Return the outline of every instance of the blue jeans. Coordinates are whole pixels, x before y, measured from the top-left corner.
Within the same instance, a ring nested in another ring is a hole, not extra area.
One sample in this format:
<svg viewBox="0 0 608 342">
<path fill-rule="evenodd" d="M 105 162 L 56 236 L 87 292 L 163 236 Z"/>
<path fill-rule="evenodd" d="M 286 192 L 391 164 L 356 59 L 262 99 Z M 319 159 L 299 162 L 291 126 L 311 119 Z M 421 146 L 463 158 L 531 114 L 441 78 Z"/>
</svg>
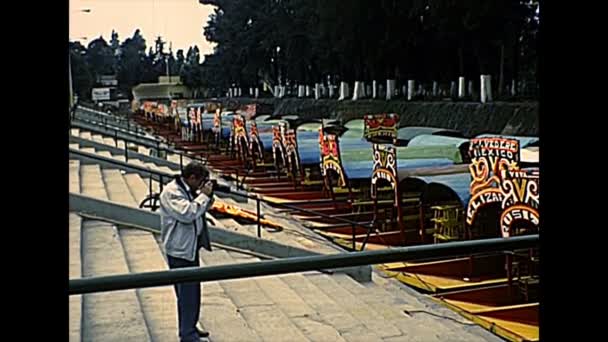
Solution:
<svg viewBox="0 0 608 342">
<path fill-rule="evenodd" d="M 199 317 L 201 301 L 201 287 L 199 282 L 192 282 L 190 283 L 180 283 L 174 285 L 177 298 L 179 335 L 181 342 L 196 342 L 200 341 L 196 328 Z M 200 267 L 198 251 L 197 251 L 195 260 L 191 261 L 167 255 L 168 263 L 170 269 L 189 267 Z"/>
</svg>

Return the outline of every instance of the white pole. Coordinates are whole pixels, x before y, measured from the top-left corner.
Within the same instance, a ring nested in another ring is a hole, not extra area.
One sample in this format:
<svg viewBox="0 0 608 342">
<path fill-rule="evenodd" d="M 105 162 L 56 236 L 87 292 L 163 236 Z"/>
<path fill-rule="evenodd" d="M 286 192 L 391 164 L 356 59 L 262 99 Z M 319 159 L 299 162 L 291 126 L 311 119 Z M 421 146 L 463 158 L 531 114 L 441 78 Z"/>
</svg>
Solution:
<svg viewBox="0 0 608 342">
<path fill-rule="evenodd" d="M 413 80 L 408 80 L 408 93 L 407 100 L 410 101 L 412 100 L 414 96 L 415 86 L 415 81 Z"/>
<path fill-rule="evenodd" d="M 433 81 L 433 85 L 432 94 L 433 97 L 437 97 L 438 95 L 438 85 L 437 81 Z"/>
<path fill-rule="evenodd" d="M 461 76 L 462 77 L 459 77 L 458 97 L 459 98 L 464 98 L 465 94 L 465 78 Z"/>
<path fill-rule="evenodd" d="M 378 97 L 378 88 L 377 81 L 375 80 L 373 80 L 372 85 L 372 96 L 374 99 Z"/>
<path fill-rule="evenodd" d="M 354 101 L 358 99 L 360 85 L 359 81 L 355 81 L 353 94 L 352 99 Z"/>
<path fill-rule="evenodd" d="M 481 103 L 486 103 L 487 101 L 486 84 L 485 79 L 485 75 L 481 75 L 480 78 L 480 88 L 481 98 L 480 96 Z"/>
</svg>

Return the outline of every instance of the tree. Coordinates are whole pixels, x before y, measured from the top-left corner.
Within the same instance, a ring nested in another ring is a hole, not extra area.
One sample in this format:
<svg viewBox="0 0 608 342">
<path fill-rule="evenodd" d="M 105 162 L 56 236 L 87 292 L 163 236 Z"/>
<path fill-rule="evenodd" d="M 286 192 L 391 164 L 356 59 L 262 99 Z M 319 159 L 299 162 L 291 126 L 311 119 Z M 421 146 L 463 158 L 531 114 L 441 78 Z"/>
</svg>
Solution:
<svg viewBox="0 0 608 342">
<path fill-rule="evenodd" d="M 88 64 L 86 56 L 87 52 L 86 48 L 78 42 L 70 42 L 69 46 L 72 80 L 72 84 L 74 92 L 81 99 L 91 99 L 91 90 L 94 83 L 94 78 L 89 65 Z"/>
<path fill-rule="evenodd" d="M 146 43 L 139 30 L 136 30 L 131 38 L 125 40 L 120 47 L 121 51 L 121 56 L 118 77 L 119 89 L 124 93 L 128 94 L 129 98 L 133 98 L 131 91 L 132 87 L 144 81 L 149 67 L 145 52 L 146 50 Z"/>
<path fill-rule="evenodd" d="M 90 42 L 87 48 L 87 54 L 86 52 L 87 61 L 95 78 L 97 78 L 102 75 L 109 75 L 114 73 L 114 58 L 113 53 L 111 48 L 104 39 L 100 35 L 100 37 Z"/>
</svg>

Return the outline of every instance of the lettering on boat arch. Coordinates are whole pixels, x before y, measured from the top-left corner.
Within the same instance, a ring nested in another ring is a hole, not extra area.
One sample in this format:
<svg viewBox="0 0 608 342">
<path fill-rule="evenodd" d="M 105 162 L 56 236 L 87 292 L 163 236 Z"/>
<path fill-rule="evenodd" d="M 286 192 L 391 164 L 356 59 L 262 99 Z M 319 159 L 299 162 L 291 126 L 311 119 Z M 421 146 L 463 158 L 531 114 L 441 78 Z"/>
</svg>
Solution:
<svg viewBox="0 0 608 342">
<path fill-rule="evenodd" d="M 295 170 L 295 172 L 299 172 L 300 170 L 299 160 L 297 152 L 297 143 L 295 129 L 285 129 L 283 135 L 283 143 L 285 156 L 284 154 L 283 159 L 285 162 L 286 160 L 289 167 L 289 171 L 291 172 Z"/>
<path fill-rule="evenodd" d="M 396 148 L 393 146 L 373 144 L 373 170 L 371 178 L 371 195 L 372 199 L 375 199 L 377 195 L 377 183 L 379 179 L 384 179 L 388 181 L 393 189 L 397 192 L 398 186 L 398 181 L 396 163 Z"/>
<path fill-rule="evenodd" d="M 338 176 L 338 186 L 342 187 L 346 187 L 345 173 L 341 164 L 338 143 L 335 134 L 324 134 L 321 127 L 319 136 L 321 153 L 321 172 L 324 177 L 327 177 L 327 170 L 332 170 L 336 172 Z"/>
<path fill-rule="evenodd" d="M 473 224 L 476 215 L 480 208 L 488 204 L 493 203 L 502 202 L 504 197 L 501 187 L 502 170 L 515 170 L 519 169 L 519 160 L 520 152 L 519 141 L 514 139 L 496 138 L 481 138 L 477 139 L 472 139 L 469 148 L 469 153 L 471 157 L 471 163 L 468 167 L 472 177 L 470 188 L 471 198 L 468 204 L 467 209 L 466 223 L 469 225 Z"/>
<path fill-rule="evenodd" d="M 235 146 L 237 150 L 239 155 L 244 157 L 246 155 L 246 151 L 248 147 L 248 138 L 246 130 L 245 123 L 243 116 L 239 114 L 236 114 L 233 119 L 233 130 L 232 128 L 233 136 L 233 146 Z"/>
<path fill-rule="evenodd" d="M 274 163 L 278 171 L 285 166 L 284 151 L 284 147 L 282 143 L 282 132 L 285 128 L 285 124 L 281 122 L 278 126 L 273 124 L 272 129 L 273 134 L 272 143 L 272 152 Z M 280 165 L 277 156 L 280 156 L 282 160 Z"/>
<path fill-rule="evenodd" d="M 513 233 L 512 224 L 517 220 L 525 220 L 531 222 L 538 230 L 539 224 L 539 214 L 538 210 L 539 204 L 539 170 L 502 170 L 501 175 L 502 181 L 500 186 L 504 196 L 502 202 L 502 214 L 500 220 L 502 237 L 510 237 Z"/>
<path fill-rule="evenodd" d="M 254 154 L 254 142 L 257 147 L 257 161 L 261 163 L 263 163 L 263 148 L 259 135 L 256 122 L 252 120 L 251 123 L 249 135 L 249 150 L 251 155 L 253 156 Z"/>
<path fill-rule="evenodd" d="M 394 113 L 384 114 L 364 115 L 364 138 L 371 142 L 394 142 L 397 137 L 397 132 L 399 121 L 399 115 Z"/>
</svg>

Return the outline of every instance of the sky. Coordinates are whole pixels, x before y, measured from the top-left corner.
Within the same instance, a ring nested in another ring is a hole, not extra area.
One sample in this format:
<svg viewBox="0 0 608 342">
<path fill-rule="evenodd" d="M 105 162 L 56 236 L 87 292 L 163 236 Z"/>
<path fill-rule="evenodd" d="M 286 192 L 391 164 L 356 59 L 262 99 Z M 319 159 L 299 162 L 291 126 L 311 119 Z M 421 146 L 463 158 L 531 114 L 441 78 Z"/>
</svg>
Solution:
<svg viewBox="0 0 608 342">
<path fill-rule="evenodd" d="M 113 28 L 118 33 L 120 42 L 132 36 L 136 29 L 139 29 L 146 41 L 147 49 L 154 44 L 156 37 L 160 35 L 167 42 L 166 49 L 172 42 L 172 49 L 175 55 L 178 49 L 183 49 L 185 54 L 189 47 L 197 45 L 202 55 L 212 53 L 214 45 L 204 39 L 203 30 L 214 7 L 200 4 L 198 0 L 69 0 L 69 37 L 70 41 L 79 41 L 86 46 L 91 41 L 101 36 L 109 42 Z M 82 12 L 83 9 L 91 9 L 89 13 Z"/>
</svg>

